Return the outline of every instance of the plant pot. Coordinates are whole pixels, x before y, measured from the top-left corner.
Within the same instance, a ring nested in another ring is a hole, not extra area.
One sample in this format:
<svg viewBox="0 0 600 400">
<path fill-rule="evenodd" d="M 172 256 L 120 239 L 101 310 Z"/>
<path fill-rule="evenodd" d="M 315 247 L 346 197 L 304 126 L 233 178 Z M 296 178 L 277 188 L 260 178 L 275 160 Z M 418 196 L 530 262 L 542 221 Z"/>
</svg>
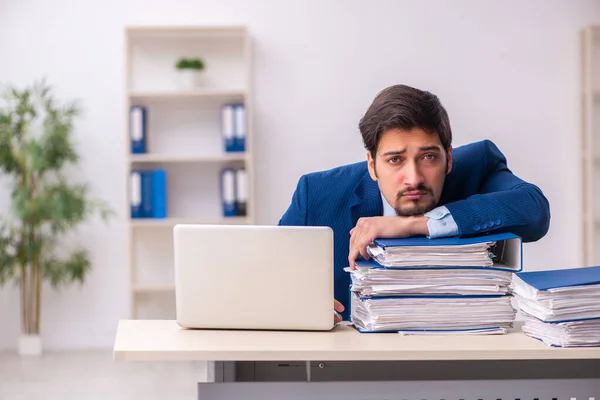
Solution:
<svg viewBox="0 0 600 400">
<path fill-rule="evenodd" d="M 187 90 L 194 89 L 203 85 L 202 76 L 202 72 L 198 70 L 192 69 L 185 69 L 178 71 L 178 75 L 179 85 L 180 89 Z"/>
<path fill-rule="evenodd" d="M 18 344 L 18 351 L 19 355 L 24 356 L 41 356 L 42 352 L 42 346 L 41 337 L 38 335 L 28 335 L 24 334 L 19 337 Z"/>
</svg>

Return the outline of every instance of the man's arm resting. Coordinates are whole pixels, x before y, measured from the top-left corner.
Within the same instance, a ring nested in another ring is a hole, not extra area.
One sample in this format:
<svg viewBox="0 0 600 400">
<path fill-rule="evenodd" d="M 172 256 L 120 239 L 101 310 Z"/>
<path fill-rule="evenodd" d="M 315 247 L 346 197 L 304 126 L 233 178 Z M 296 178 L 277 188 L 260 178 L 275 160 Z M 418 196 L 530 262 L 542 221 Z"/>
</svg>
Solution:
<svg viewBox="0 0 600 400">
<path fill-rule="evenodd" d="M 478 150 L 481 155 L 481 166 L 485 174 L 477 192 L 464 199 L 444 204 L 448 208 L 458 227 L 460 236 L 471 235 L 479 235 L 489 232 L 511 232 L 521 237 L 525 243 L 538 240 L 546 234 L 549 228 L 550 220 L 550 209 L 549 202 L 538 187 L 519 178 L 508 169 L 506 158 L 493 142 L 487 140 L 482 142 L 482 147 Z M 471 157 L 478 158 L 474 153 Z"/>
<path fill-rule="evenodd" d="M 548 232 L 550 220 L 550 211 L 548 202 L 540 190 L 535 186 L 527 183 L 523 183 L 510 189 L 484 194 L 473 195 L 465 200 L 450 203 L 446 205 L 452 214 L 459 228 L 460 236 L 467 235 L 480 234 L 490 231 L 509 231 L 521 237 L 524 242 L 532 242 L 540 239 Z"/>
</svg>

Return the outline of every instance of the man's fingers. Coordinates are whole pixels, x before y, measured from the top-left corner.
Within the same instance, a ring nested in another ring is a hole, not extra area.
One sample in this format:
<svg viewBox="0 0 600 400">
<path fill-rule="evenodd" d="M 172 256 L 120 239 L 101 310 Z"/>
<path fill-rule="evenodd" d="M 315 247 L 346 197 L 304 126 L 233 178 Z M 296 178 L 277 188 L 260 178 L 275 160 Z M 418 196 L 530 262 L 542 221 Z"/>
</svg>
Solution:
<svg viewBox="0 0 600 400">
<path fill-rule="evenodd" d="M 342 317 L 339 314 L 335 313 L 334 314 L 334 323 L 338 323 L 342 321 Z"/>
<path fill-rule="evenodd" d="M 367 251 L 367 244 L 366 244 L 359 247 L 360 251 L 360 253 L 367 261 L 370 257 Z"/>
<path fill-rule="evenodd" d="M 348 258 L 349 267 L 353 270 L 356 269 L 355 264 L 356 258 L 358 257 L 359 251 L 359 250 L 355 248 L 351 248 L 350 251 Z"/>
<path fill-rule="evenodd" d="M 369 232 L 365 232 L 365 233 L 357 243 L 357 247 L 359 251 L 359 252 L 365 259 L 369 259 L 370 258 L 367 252 L 367 247 L 372 241 L 373 234 Z"/>
<path fill-rule="evenodd" d="M 343 312 L 344 311 L 344 307 L 340 302 L 335 299 L 334 300 L 334 322 L 337 323 L 342 321 L 342 318 L 339 312 Z"/>
</svg>

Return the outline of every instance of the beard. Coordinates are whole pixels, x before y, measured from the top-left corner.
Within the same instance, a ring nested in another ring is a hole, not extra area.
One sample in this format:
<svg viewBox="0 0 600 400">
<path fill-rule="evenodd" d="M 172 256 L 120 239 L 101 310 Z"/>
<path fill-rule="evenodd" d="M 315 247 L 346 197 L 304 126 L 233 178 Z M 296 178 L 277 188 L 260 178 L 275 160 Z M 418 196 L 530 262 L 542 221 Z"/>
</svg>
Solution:
<svg viewBox="0 0 600 400">
<path fill-rule="evenodd" d="M 398 216 L 409 216 L 422 215 L 429 211 L 431 211 L 436 205 L 432 190 L 424 185 L 422 183 L 416 187 L 406 189 L 397 193 L 394 210 Z M 403 200 L 402 198 L 405 193 L 413 191 L 427 192 L 427 194 L 423 197 L 417 200 Z"/>
</svg>

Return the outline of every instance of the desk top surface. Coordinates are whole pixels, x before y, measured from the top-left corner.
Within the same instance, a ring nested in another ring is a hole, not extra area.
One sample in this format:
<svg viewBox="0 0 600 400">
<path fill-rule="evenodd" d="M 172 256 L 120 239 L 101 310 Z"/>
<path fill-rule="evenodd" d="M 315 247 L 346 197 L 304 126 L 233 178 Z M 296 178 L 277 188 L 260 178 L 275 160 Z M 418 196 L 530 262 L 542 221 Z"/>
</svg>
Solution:
<svg viewBox="0 0 600 400">
<path fill-rule="evenodd" d="M 341 360 L 345 361 L 360 360 L 486 360 L 545 359 L 600 359 L 600 348 L 552 348 L 537 340 L 526 336 L 517 328 L 504 335 L 425 335 L 405 336 L 395 333 L 371 333 L 361 334 L 352 327 L 340 325 L 328 332 L 270 331 L 199 330 L 182 329 L 175 320 L 123 320 L 119 322 L 114 348 L 114 359 L 137 361 L 165 361 L 188 360 L 211 361 L 328 361 Z"/>
</svg>

